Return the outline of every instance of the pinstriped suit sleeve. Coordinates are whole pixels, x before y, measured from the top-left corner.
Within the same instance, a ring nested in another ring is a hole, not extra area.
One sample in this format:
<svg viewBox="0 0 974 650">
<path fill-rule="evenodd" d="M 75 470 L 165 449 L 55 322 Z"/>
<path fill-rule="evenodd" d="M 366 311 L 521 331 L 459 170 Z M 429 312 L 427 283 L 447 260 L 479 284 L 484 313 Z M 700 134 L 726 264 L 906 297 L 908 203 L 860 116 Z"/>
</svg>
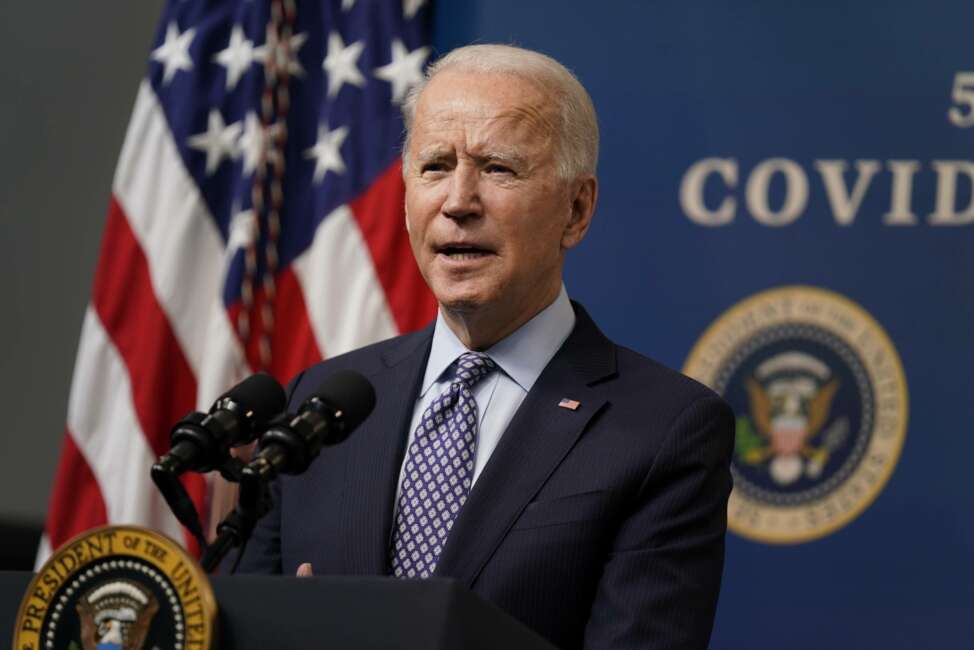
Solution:
<svg viewBox="0 0 974 650">
<path fill-rule="evenodd" d="M 713 395 L 696 399 L 674 420 L 664 443 L 650 467 L 612 545 L 599 584 L 585 635 L 585 648 L 651 648 L 659 650 L 694 650 L 706 648 L 712 630 L 723 567 L 727 501 L 732 483 L 729 468 L 734 436 L 733 413 L 724 401 Z"/>
</svg>

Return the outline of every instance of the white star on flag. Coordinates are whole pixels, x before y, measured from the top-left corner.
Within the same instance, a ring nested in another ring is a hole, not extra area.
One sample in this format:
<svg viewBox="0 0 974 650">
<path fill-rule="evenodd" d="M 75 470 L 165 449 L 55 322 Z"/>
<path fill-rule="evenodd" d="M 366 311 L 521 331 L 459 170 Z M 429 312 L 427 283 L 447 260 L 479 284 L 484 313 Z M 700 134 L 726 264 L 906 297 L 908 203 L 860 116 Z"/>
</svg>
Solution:
<svg viewBox="0 0 974 650">
<path fill-rule="evenodd" d="M 410 19 L 425 5 L 427 0 L 403 0 L 403 14 L 405 18 Z"/>
<path fill-rule="evenodd" d="M 409 52 L 400 39 L 394 39 L 392 43 L 392 55 L 393 59 L 389 64 L 375 69 L 375 76 L 392 84 L 392 102 L 397 103 L 402 103 L 409 89 L 421 81 L 423 77 L 423 66 L 430 52 L 430 47 L 421 47 Z"/>
<path fill-rule="evenodd" d="M 358 59 L 362 52 L 364 45 L 364 41 L 358 41 L 346 46 L 339 32 L 333 31 L 328 36 L 328 52 L 323 62 L 323 69 L 328 73 L 328 97 L 335 97 L 345 82 L 361 88 L 366 82 L 357 65 Z"/>
<path fill-rule="evenodd" d="M 192 60 L 188 52 L 190 46 L 195 36 L 195 27 L 181 33 L 175 22 L 170 22 L 167 27 L 164 43 L 151 52 L 151 59 L 164 65 L 163 85 L 169 83 L 178 70 L 191 70 L 193 66 Z"/>
<path fill-rule="evenodd" d="M 235 159 L 240 155 L 236 144 L 241 132 L 241 122 L 226 125 L 219 111 L 214 109 L 209 112 L 207 131 L 188 138 L 188 146 L 194 149 L 206 152 L 206 174 L 211 175 L 218 167 L 224 157 Z"/>
<path fill-rule="evenodd" d="M 289 39 L 288 46 L 278 40 L 277 32 L 272 25 L 268 25 L 265 43 L 253 49 L 253 60 L 257 61 L 266 65 L 270 55 L 274 56 L 274 61 L 278 69 L 286 68 L 291 75 L 300 77 L 304 75 L 304 70 L 297 58 L 297 54 L 307 39 L 307 33 L 300 33 L 292 35 Z"/>
<path fill-rule="evenodd" d="M 253 60 L 253 42 L 245 38 L 243 30 L 240 25 L 234 25 L 228 46 L 214 56 L 212 60 L 226 68 L 226 88 L 231 91 L 250 66 Z"/>
<path fill-rule="evenodd" d="M 244 249 L 258 241 L 259 235 L 259 229 L 256 214 L 253 210 L 245 210 L 243 211 L 237 211 L 233 216 L 230 222 L 227 245 L 227 258 L 231 260 L 237 249 Z"/>
<path fill-rule="evenodd" d="M 344 126 L 330 132 L 326 125 L 320 125 L 317 143 L 305 152 L 306 159 L 316 159 L 314 175 L 314 182 L 319 183 L 330 170 L 340 174 L 344 173 L 346 168 L 340 152 L 341 147 L 348 134 L 348 127 Z"/>
<path fill-rule="evenodd" d="M 341 9 L 346 12 L 350 10 L 355 4 L 356 0 L 342 0 Z"/>
<path fill-rule="evenodd" d="M 283 128 L 281 124 L 275 123 L 265 129 L 254 111 L 250 111 L 246 116 L 244 121 L 243 132 L 239 140 L 239 149 L 243 155 L 243 174 L 247 175 L 253 172 L 260 163 L 264 152 L 267 148 L 269 142 L 278 136 Z"/>
</svg>

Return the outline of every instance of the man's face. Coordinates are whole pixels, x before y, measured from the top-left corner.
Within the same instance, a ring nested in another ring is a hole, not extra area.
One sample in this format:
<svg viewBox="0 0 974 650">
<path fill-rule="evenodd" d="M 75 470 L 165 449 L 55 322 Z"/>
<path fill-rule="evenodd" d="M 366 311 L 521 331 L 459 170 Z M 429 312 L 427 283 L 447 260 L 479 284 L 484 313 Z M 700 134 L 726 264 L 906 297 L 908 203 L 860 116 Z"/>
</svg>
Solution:
<svg viewBox="0 0 974 650">
<path fill-rule="evenodd" d="M 584 234 L 593 206 L 578 206 L 578 194 L 583 185 L 594 203 L 594 179 L 566 181 L 558 176 L 556 162 L 558 118 L 555 110 L 535 86 L 514 76 L 445 70 L 432 79 L 419 98 L 410 135 L 406 180 L 406 215 L 412 248 L 422 274 L 443 308 L 458 314 L 484 313 L 503 322 L 523 323 L 554 299 L 560 289 L 563 252 L 578 243 Z"/>
</svg>

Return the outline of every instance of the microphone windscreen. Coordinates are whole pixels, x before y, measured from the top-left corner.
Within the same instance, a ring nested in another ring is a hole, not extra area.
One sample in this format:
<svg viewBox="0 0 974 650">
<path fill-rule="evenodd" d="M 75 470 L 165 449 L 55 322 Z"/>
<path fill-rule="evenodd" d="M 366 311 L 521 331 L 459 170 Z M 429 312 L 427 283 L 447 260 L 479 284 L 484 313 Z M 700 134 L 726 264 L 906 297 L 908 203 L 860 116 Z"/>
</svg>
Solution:
<svg viewBox="0 0 974 650">
<path fill-rule="evenodd" d="M 345 430 L 349 432 L 359 425 L 373 410 L 375 403 L 375 392 L 371 383 L 362 375 L 352 370 L 342 370 L 326 378 L 319 387 L 317 391 L 308 397 L 305 403 L 310 400 L 317 398 L 329 406 L 335 411 L 341 411 Z"/>
<path fill-rule="evenodd" d="M 253 375 L 244 380 L 225 393 L 223 397 L 228 397 L 248 410 L 253 411 L 255 421 L 267 421 L 279 414 L 286 408 L 286 393 L 279 383 L 269 374 L 261 372 Z"/>
</svg>

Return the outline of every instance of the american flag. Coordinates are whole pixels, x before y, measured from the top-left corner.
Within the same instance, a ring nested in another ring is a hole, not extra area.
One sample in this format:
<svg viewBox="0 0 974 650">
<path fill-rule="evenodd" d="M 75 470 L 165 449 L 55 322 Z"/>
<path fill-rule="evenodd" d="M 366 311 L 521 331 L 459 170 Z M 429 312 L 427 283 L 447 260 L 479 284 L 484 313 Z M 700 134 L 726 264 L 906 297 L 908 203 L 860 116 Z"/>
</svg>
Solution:
<svg viewBox="0 0 974 650">
<path fill-rule="evenodd" d="M 168 428 L 188 411 L 206 410 L 220 393 L 252 372 L 265 369 L 284 382 L 315 361 L 424 325 L 435 315 L 435 303 L 413 262 L 404 226 L 400 147 L 403 126 L 398 108 L 409 88 L 419 80 L 430 55 L 426 0 L 343 0 L 297 3 L 292 0 L 236 0 L 197 2 L 170 1 L 163 12 L 117 166 L 92 297 L 86 311 L 70 394 L 65 438 L 38 560 L 79 532 L 98 525 L 129 523 L 152 527 L 194 547 L 150 482 L 149 466 L 168 449 Z M 201 513 L 212 508 L 213 485 L 194 474 L 184 482 Z"/>
</svg>

